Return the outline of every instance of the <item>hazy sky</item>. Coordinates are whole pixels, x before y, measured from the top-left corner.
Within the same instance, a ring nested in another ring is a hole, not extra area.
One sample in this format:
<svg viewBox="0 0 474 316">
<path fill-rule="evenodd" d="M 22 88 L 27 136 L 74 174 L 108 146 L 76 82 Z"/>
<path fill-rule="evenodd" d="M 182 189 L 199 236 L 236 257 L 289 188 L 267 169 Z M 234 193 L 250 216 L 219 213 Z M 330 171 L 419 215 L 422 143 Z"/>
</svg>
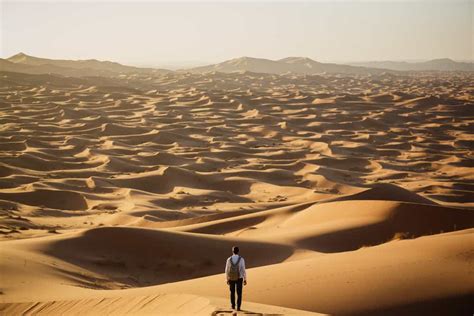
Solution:
<svg viewBox="0 0 474 316">
<path fill-rule="evenodd" d="M 474 0 L 460 1 L 455 0 L 433 1 L 334 1 L 278 2 L 262 1 L 218 2 L 102 1 L 47 2 L 41 1 L 10 1 L 0 0 L 1 19 L 0 40 L 0 56 L 5 57 L 21 52 L 42 57 L 73 59 L 104 59 L 139 65 L 165 65 L 216 62 L 242 56 L 248 56 L 275 59 L 290 56 L 305 56 L 321 61 L 414 60 L 446 57 L 462 60 L 473 59 L 474 45 Z"/>
</svg>

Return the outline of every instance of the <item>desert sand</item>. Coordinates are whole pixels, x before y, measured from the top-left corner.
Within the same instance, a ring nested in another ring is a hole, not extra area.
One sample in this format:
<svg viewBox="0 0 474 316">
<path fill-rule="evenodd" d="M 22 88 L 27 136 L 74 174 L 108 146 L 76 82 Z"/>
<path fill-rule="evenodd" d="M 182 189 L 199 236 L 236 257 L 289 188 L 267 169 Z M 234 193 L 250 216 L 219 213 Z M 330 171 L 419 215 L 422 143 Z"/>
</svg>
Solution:
<svg viewBox="0 0 474 316">
<path fill-rule="evenodd" d="M 129 73 L 116 76 L 80 78 L 1 72 L 0 83 L 0 314 L 88 315 L 106 314 L 231 315 L 223 269 L 232 246 L 239 245 L 247 264 L 248 285 L 244 289 L 243 314 L 270 315 L 362 315 L 441 314 L 472 315 L 474 240 L 473 95 L 474 77 L 473 73 L 384 73 L 373 75 L 282 75 L 251 73 Z"/>
</svg>

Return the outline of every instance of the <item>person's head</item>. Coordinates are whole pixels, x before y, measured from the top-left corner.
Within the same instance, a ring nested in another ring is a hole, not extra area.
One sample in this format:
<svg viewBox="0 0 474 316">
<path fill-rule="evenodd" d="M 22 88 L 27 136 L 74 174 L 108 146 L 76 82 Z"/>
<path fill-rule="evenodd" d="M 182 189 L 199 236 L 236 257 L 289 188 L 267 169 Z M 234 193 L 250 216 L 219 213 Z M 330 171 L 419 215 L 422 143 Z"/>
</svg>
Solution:
<svg viewBox="0 0 474 316">
<path fill-rule="evenodd" d="M 232 251 L 234 254 L 238 254 L 239 252 L 239 247 L 235 246 L 233 248 L 232 246 Z"/>
</svg>

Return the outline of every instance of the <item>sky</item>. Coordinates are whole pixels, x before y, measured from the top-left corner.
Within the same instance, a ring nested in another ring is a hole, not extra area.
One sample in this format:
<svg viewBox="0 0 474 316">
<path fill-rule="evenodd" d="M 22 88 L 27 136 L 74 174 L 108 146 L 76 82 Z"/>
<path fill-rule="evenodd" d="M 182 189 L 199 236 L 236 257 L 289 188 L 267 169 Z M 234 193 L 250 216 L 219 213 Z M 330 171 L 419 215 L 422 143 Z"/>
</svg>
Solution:
<svg viewBox="0 0 474 316">
<path fill-rule="evenodd" d="M 69 59 L 90 59 L 109 60 L 141 66 L 191 66 L 222 61 L 243 56 L 277 59 L 289 56 L 303 56 L 324 62 L 347 62 L 385 60 L 425 60 L 437 58 L 451 58 L 457 60 L 474 60 L 474 0 L 362 1 L 356 0 L 336 1 L 221 1 L 217 2 L 183 1 L 164 2 L 160 1 L 16 1 L 0 0 L 0 57 L 5 58 L 20 52 L 39 57 Z"/>
</svg>

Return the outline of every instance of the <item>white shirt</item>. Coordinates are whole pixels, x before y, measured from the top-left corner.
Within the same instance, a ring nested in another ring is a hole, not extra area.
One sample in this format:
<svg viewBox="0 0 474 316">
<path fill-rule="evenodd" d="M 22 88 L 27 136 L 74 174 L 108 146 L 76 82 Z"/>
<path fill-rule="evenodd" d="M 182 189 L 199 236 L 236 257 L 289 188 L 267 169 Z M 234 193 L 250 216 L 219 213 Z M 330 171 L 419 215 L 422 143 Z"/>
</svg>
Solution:
<svg viewBox="0 0 474 316">
<path fill-rule="evenodd" d="M 235 255 L 233 255 L 227 259 L 226 263 L 225 272 L 226 278 L 228 281 L 229 277 L 230 265 L 230 260 L 232 260 L 233 264 L 236 264 L 239 256 L 234 254 Z M 241 258 L 239 264 L 239 278 L 243 278 L 245 281 L 246 279 L 245 262 L 243 257 L 239 257 Z"/>
</svg>

